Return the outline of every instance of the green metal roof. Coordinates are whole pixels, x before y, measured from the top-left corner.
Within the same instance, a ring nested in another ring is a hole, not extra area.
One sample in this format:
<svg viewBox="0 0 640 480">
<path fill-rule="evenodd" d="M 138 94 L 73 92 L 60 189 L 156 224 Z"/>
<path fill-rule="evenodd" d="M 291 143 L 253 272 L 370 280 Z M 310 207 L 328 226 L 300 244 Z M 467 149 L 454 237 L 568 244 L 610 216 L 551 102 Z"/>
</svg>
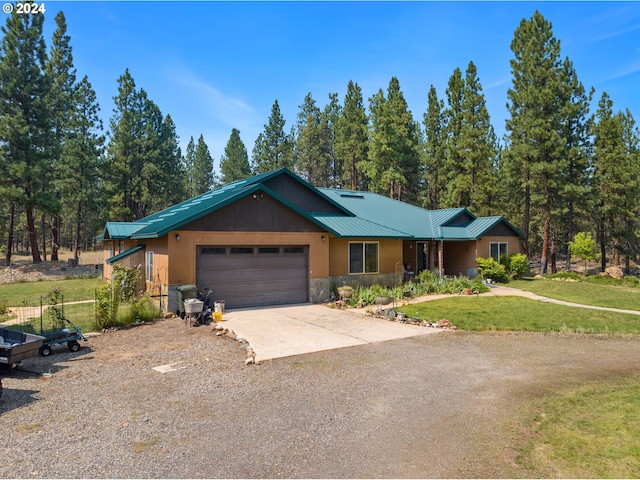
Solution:
<svg viewBox="0 0 640 480">
<path fill-rule="evenodd" d="M 108 264 L 113 264 L 113 263 L 123 259 L 130 255 L 139 251 L 145 248 L 144 244 L 140 245 L 138 245 L 128 249 L 122 252 L 107 259 L 106 262 Z"/>
<path fill-rule="evenodd" d="M 145 224 L 141 222 L 107 222 L 103 234 L 97 237 L 98 240 L 113 239 L 126 239 L 145 226 Z"/>
<path fill-rule="evenodd" d="M 374 193 L 314 187 L 287 169 L 283 168 L 227 184 L 134 222 L 108 222 L 104 232 L 98 239 L 140 239 L 161 237 L 210 213 L 258 191 L 263 192 L 335 236 L 354 238 L 399 238 L 420 240 L 443 239 L 471 240 L 477 238 L 500 221 L 506 222 L 518 235 L 522 234 L 502 217 L 477 218 L 465 208 L 427 210 Z M 330 214 L 305 211 L 267 187 L 264 183 L 280 175 L 287 175 L 338 208 L 341 213 Z M 465 226 L 446 225 L 465 213 L 473 220 Z"/>
</svg>

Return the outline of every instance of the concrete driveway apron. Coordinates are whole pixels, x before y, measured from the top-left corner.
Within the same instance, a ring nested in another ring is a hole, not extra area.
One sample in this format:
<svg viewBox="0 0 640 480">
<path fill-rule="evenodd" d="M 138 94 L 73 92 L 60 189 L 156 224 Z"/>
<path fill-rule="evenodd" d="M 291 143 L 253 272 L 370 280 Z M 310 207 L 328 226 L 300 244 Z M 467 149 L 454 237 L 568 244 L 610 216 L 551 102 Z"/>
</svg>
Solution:
<svg viewBox="0 0 640 480">
<path fill-rule="evenodd" d="M 223 326 L 247 340 L 256 353 L 256 360 L 260 361 L 314 352 L 434 333 L 441 330 L 433 328 L 404 324 L 367 316 L 347 310 L 332 309 L 326 306 L 313 304 L 303 304 L 258 308 L 233 310 L 224 314 Z"/>
</svg>

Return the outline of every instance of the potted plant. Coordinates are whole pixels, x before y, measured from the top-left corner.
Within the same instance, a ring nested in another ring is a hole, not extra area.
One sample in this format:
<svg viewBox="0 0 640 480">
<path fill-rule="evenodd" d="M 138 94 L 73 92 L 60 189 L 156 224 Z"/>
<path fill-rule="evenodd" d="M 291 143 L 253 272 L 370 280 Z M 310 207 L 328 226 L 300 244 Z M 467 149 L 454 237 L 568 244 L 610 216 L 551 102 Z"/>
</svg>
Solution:
<svg viewBox="0 0 640 480">
<path fill-rule="evenodd" d="M 354 291 L 353 287 L 344 285 L 338 288 L 338 293 L 342 300 L 350 298 L 353 295 Z"/>
</svg>

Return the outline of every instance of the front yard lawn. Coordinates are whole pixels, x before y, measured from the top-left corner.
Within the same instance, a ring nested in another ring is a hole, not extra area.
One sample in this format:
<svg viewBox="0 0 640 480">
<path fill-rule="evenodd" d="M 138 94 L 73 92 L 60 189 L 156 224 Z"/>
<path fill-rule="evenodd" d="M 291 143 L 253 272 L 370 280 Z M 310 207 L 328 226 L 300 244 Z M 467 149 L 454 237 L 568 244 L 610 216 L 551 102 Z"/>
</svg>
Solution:
<svg viewBox="0 0 640 480">
<path fill-rule="evenodd" d="M 622 286 L 604 285 L 585 282 L 571 282 L 548 279 L 524 279 L 510 281 L 506 286 L 515 288 L 551 298 L 582 304 L 640 311 L 640 289 Z"/>
<path fill-rule="evenodd" d="M 457 296 L 438 300 L 428 301 L 396 309 L 410 317 L 436 322 L 441 319 L 447 319 L 454 325 L 461 329 L 480 331 L 494 330 L 513 331 L 564 332 L 622 334 L 640 334 L 640 315 L 624 314 L 552 304 L 519 297 L 496 297 Z"/>
</svg>

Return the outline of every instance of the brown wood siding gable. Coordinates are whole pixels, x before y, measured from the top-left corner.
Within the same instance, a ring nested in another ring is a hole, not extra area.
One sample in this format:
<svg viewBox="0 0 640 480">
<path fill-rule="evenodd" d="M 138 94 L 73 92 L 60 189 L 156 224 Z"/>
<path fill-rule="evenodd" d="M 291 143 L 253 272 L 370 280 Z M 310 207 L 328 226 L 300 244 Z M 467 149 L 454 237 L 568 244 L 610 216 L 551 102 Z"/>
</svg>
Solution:
<svg viewBox="0 0 640 480">
<path fill-rule="evenodd" d="M 194 231 L 248 231 L 265 232 L 321 232 L 325 231 L 312 222 L 266 194 L 258 192 L 255 199 L 252 194 L 238 200 L 230 205 L 204 216 L 181 228 L 181 230 Z"/>
<path fill-rule="evenodd" d="M 305 212 L 324 213 L 342 213 L 340 209 L 304 185 L 296 181 L 287 175 L 280 175 L 265 182 L 264 185 L 275 192 L 279 195 Z"/>
</svg>

